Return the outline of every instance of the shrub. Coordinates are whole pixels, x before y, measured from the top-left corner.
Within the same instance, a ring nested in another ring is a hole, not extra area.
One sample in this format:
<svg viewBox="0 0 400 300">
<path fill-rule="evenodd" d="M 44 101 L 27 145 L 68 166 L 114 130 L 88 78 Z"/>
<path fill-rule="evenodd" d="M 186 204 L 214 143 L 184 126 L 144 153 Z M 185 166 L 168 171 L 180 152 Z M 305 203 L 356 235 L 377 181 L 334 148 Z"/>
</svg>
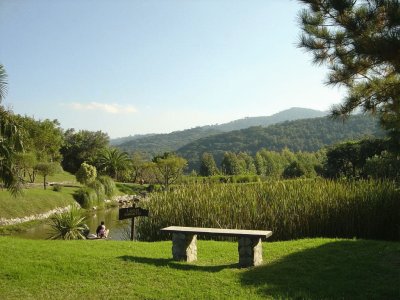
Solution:
<svg viewBox="0 0 400 300">
<path fill-rule="evenodd" d="M 87 226 L 84 222 L 85 218 L 81 213 L 78 208 L 72 206 L 71 210 L 63 213 L 58 213 L 54 215 L 50 218 L 50 225 L 54 232 L 50 239 L 62 239 L 67 240 L 86 239 L 85 235 L 87 231 Z"/>
<path fill-rule="evenodd" d="M 111 177 L 107 176 L 99 176 L 98 179 L 98 181 L 102 183 L 104 187 L 105 191 L 105 195 L 110 198 L 116 193 L 116 185 L 114 181 Z"/>
<path fill-rule="evenodd" d="M 163 190 L 163 186 L 159 184 L 150 184 L 146 189 L 147 192 L 159 192 Z"/>
<path fill-rule="evenodd" d="M 82 187 L 75 192 L 74 195 L 75 200 L 80 204 L 82 208 L 91 208 L 98 205 L 98 199 L 96 191 L 92 188 L 88 187 Z"/>
<path fill-rule="evenodd" d="M 285 168 L 282 174 L 282 177 L 287 179 L 292 178 L 301 177 L 305 175 L 306 174 L 306 170 L 304 166 L 300 163 L 297 161 L 293 161 Z"/>
<path fill-rule="evenodd" d="M 97 175 L 97 171 L 95 167 L 84 162 L 85 163 L 82 163 L 75 176 L 76 176 L 77 181 L 81 183 L 82 184 L 88 184 L 94 181 L 95 181 Z"/>
<path fill-rule="evenodd" d="M 100 204 L 103 202 L 104 202 L 106 196 L 105 189 L 104 185 L 98 180 L 96 180 L 87 185 L 89 186 L 88 187 L 93 189 L 96 193 L 97 197 L 97 203 Z"/>
<path fill-rule="evenodd" d="M 62 185 L 58 184 L 54 184 L 53 187 L 53 191 L 60 192 L 62 189 Z"/>
<path fill-rule="evenodd" d="M 257 182 L 261 181 L 259 177 L 260 176 L 254 175 L 237 175 L 232 177 L 232 181 L 235 183 L 244 183 Z"/>
</svg>

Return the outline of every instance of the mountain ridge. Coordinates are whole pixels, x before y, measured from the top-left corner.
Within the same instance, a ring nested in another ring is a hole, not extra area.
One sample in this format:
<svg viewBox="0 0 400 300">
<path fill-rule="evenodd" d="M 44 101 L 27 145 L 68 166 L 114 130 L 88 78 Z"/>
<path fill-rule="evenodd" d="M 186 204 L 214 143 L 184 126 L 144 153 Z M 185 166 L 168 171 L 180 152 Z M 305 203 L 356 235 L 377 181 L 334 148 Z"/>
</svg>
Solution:
<svg viewBox="0 0 400 300">
<path fill-rule="evenodd" d="M 269 116 L 248 117 L 231 121 L 227 123 L 211 125 L 200 126 L 193 128 L 161 134 L 134 135 L 130 138 L 126 137 L 110 140 L 110 144 L 124 151 L 131 152 L 138 151 L 145 154 L 148 158 L 166 152 L 172 152 L 177 150 L 187 144 L 199 139 L 221 133 L 248 128 L 255 126 L 263 126 L 263 127 L 282 122 L 300 119 L 320 117 L 328 113 L 321 111 L 307 108 L 293 107 Z M 119 143 L 115 140 L 124 141 Z"/>
<path fill-rule="evenodd" d="M 212 136 L 202 138 L 187 144 L 175 152 L 189 161 L 189 170 L 198 169 L 202 153 L 207 152 L 213 154 L 217 165 L 221 162 L 224 152 L 230 151 L 235 153 L 242 152 L 246 152 L 253 155 L 262 148 L 275 151 L 280 151 L 285 148 L 295 152 L 301 151 L 312 152 L 317 151 L 322 148 L 342 141 L 354 139 L 359 139 L 367 137 L 382 137 L 384 134 L 376 119 L 369 115 L 353 115 L 345 122 L 339 122 L 326 117 L 306 119 L 302 119 L 274 124 L 267 127 L 257 126 L 239 130 L 222 133 Z"/>
</svg>

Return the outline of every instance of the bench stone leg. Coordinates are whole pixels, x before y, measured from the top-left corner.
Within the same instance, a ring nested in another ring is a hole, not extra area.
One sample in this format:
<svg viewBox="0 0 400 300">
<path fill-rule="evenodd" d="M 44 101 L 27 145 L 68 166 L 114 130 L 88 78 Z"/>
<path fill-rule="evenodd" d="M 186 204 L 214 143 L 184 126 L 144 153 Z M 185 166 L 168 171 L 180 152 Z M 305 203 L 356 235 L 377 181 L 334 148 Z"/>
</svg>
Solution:
<svg viewBox="0 0 400 300">
<path fill-rule="evenodd" d="M 193 235 L 181 233 L 172 233 L 172 241 L 173 243 L 172 248 L 173 260 L 183 260 L 188 262 L 192 262 L 197 260 L 197 235 Z"/>
<path fill-rule="evenodd" d="M 261 264 L 263 260 L 262 255 L 262 243 L 261 238 L 240 237 L 238 240 L 239 263 L 239 267 L 247 267 L 256 266 Z"/>
</svg>

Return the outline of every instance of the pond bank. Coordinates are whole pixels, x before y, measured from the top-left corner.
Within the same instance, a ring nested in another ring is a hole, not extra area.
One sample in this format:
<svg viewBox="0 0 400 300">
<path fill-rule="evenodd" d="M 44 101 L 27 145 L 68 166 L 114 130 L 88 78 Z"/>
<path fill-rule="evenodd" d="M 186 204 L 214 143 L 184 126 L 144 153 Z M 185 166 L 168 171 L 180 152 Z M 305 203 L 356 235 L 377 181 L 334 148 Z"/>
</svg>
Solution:
<svg viewBox="0 0 400 300">
<path fill-rule="evenodd" d="M 56 213 L 62 213 L 70 210 L 71 209 L 71 205 L 69 205 L 65 207 L 61 207 L 53 209 L 44 213 L 41 213 L 28 216 L 7 219 L 5 218 L 0 218 L 0 226 L 5 226 L 14 225 L 31 221 L 39 220 L 43 220 L 48 218 L 52 215 Z"/>
</svg>

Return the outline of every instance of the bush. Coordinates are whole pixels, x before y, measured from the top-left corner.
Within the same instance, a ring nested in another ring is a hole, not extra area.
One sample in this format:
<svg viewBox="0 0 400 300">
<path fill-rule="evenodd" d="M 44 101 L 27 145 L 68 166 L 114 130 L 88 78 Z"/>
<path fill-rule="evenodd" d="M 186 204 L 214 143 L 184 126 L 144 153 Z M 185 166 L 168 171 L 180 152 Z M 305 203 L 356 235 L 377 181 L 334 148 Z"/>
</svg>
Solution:
<svg viewBox="0 0 400 300">
<path fill-rule="evenodd" d="M 293 161 L 285 168 L 283 172 L 282 177 L 286 179 L 301 177 L 305 175 L 306 174 L 306 170 L 304 166 L 300 163 L 297 161 Z"/>
<path fill-rule="evenodd" d="M 231 179 L 230 176 L 218 175 L 213 175 L 215 176 L 205 177 L 205 179 L 207 179 L 209 183 L 225 183 L 230 182 Z"/>
<path fill-rule="evenodd" d="M 84 239 L 87 232 L 88 227 L 84 222 L 85 218 L 79 210 L 78 208 L 74 207 L 71 210 L 63 213 L 58 213 L 54 215 L 50 218 L 50 225 L 54 232 L 50 239 L 60 239 L 69 240 Z"/>
<path fill-rule="evenodd" d="M 54 184 L 56 185 L 53 185 L 53 191 L 60 192 L 62 189 L 62 185 L 58 184 Z"/>
<path fill-rule="evenodd" d="M 95 181 L 88 184 L 88 187 L 93 189 L 96 193 L 97 197 L 97 201 L 98 203 L 99 204 L 103 203 L 106 197 L 105 189 L 104 185 L 98 180 L 95 180 Z"/>
<path fill-rule="evenodd" d="M 255 175 L 237 175 L 232 177 L 232 182 L 237 183 L 246 183 L 255 182 L 259 182 L 261 181 L 259 176 Z"/>
<path fill-rule="evenodd" d="M 114 181 L 111 177 L 107 176 L 100 176 L 99 178 L 98 176 L 98 181 L 102 183 L 104 187 L 105 191 L 105 195 L 110 198 L 116 193 L 116 185 Z"/>
<path fill-rule="evenodd" d="M 80 204 L 82 208 L 91 208 L 98 205 L 98 197 L 96 192 L 93 188 L 87 187 L 82 187 L 75 192 L 74 195 L 75 200 Z"/>
<path fill-rule="evenodd" d="M 158 192 L 163 191 L 163 186 L 159 184 L 150 184 L 146 189 L 147 192 Z"/>
<path fill-rule="evenodd" d="M 82 184 L 88 184 L 94 181 L 96 181 L 95 180 L 97 176 L 97 171 L 95 167 L 84 162 L 85 163 L 82 163 L 75 176 L 76 176 L 77 181 L 81 183 Z"/>
<path fill-rule="evenodd" d="M 400 159 L 396 156 L 385 152 L 380 156 L 376 155 L 366 160 L 366 163 L 364 169 L 364 176 L 370 177 L 376 179 L 390 179 L 399 181 L 400 177 Z"/>
</svg>

